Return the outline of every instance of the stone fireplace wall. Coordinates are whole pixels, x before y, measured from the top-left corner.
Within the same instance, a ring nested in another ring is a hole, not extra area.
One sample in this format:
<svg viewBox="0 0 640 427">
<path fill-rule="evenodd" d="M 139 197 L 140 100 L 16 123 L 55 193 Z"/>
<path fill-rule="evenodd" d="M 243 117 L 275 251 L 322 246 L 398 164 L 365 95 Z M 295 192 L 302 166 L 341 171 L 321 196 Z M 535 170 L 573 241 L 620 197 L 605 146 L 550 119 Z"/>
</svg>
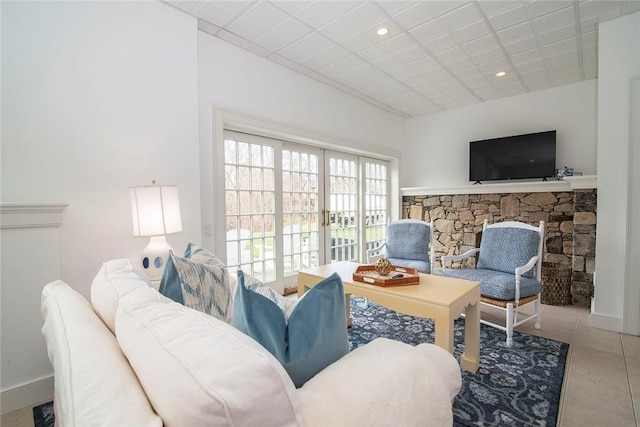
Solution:
<svg viewBox="0 0 640 427">
<path fill-rule="evenodd" d="M 545 234 L 544 261 L 546 265 L 561 266 L 572 269 L 571 295 L 573 304 L 589 307 L 593 291 L 593 276 L 595 265 L 596 189 L 559 192 L 507 193 L 491 194 L 472 194 L 409 196 L 402 196 L 402 217 L 429 221 L 434 220 L 436 267 L 440 267 L 440 259 L 442 255 L 457 255 L 476 247 L 484 220 L 488 219 L 489 223 L 512 220 L 536 224 L 542 219 L 545 223 Z M 454 263 L 454 267 L 472 268 L 475 258 L 469 258 L 464 264 Z"/>
</svg>

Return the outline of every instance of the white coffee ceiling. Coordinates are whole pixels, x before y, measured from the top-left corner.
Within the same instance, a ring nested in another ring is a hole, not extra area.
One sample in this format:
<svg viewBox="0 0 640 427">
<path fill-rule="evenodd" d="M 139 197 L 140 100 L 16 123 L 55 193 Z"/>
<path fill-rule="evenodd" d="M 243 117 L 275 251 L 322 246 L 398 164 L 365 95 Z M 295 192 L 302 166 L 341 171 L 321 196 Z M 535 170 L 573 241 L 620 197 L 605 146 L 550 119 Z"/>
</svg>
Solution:
<svg viewBox="0 0 640 427">
<path fill-rule="evenodd" d="M 411 117 L 594 78 L 597 71 L 597 23 L 605 21 L 640 10 L 640 1 L 580 0 L 488 1 L 212 1 L 165 0 L 170 4 L 198 18 L 201 30 L 403 117 Z M 375 33 L 379 27 L 389 28 L 388 34 L 382 38 Z M 505 77 L 496 77 L 497 71 L 506 71 Z"/>
</svg>

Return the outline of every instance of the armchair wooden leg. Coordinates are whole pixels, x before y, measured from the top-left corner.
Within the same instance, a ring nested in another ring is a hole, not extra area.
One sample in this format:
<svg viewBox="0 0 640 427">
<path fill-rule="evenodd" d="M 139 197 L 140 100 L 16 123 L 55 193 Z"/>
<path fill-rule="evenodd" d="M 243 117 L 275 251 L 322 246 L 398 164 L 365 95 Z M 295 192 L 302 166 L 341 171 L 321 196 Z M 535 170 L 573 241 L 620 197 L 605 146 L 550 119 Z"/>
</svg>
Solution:
<svg viewBox="0 0 640 427">
<path fill-rule="evenodd" d="M 506 323 L 507 333 L 506 346 L 510 349 L 513 345 L 513 339 L 514 315 L 514 303 L 508 303 L 506 309 Z"/>
<path fill-rule="evenodd" d="M 536 330 L 541 328 L 540 317 L 541 319 L 541 296 L 542 295 L 538 294 L 538 298 L 535 303 L 535 309 L 536 315 L 535 322 L 534 326 Z"/>
</svg>

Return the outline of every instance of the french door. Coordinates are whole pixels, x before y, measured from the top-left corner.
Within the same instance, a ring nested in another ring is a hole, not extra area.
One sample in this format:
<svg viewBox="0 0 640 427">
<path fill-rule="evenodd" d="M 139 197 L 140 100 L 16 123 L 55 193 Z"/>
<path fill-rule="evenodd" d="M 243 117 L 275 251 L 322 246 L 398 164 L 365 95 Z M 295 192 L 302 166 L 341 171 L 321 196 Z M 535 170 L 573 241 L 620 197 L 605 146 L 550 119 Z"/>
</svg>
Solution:
<svg viewBox="0 0 640 427">
<path fill-rule="evenodd" d="M 384 238 L 384 227 L 388 213 L 388 168 L 385 161 L 365 158 L 353 155 L 285 141 L 225 130 L 224 137 L 226 260 L 230 270 L 241 269 L 265 282 L 281 282 L 285 288 L 295 286 L 296 274 L 298 270 L 344 260 L 363 261 L 366 248 L 371 247 Z"/>
</svg>

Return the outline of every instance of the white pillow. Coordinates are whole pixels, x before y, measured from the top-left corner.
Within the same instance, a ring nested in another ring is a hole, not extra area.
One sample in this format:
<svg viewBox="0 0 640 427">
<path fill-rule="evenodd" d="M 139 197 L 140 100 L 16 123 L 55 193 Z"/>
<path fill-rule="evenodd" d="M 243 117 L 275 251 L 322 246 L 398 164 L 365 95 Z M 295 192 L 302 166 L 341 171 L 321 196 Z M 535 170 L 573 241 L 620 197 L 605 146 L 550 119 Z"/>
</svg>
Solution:
<svg viewBox="0 0 640 427">
<path fill-rule="evenodd" d="M 79 426 L 98 425 L 111 426 L 162 427 L 162 421 L 154 412 L 137 378 L 113 335 L 82 296 L 62 281 L 56 281 L 45 286 L 42 293 L 42 302 L 41 309 L 44 319 L 42 331 L 46 340 L 49 358 L 54 368 L 55 374 L 54 378 L 55 386 L 54 405 L 56 425 L 63 426 Z"/>
<path fill-rule="evenodd" d="M 91 288 L 91 303 L 102 320 L 115 335 L 115 316 L 119 300 L 126 295 L 136 289 L 150 287 L 151 283 L 142 270 L 135 266 L 127 259 L 114 259 L 104 263 L 93 280 Z"/>
<path fill-rule="evenodd" d="M 141 383 L 153 407 L 162 418 L 166 427 L 231 426 L 293 426 L 304 425 L 300 413 L 300 406 L 295 387 L 286 372 L 273 356 L 256 342 L 231 326 L 222 321 L 177 303 L 158 304 L 155 290 L 148 288 L 134 291 L 121 300 L 116 316 L 117 339 Z"/>
</svg>

